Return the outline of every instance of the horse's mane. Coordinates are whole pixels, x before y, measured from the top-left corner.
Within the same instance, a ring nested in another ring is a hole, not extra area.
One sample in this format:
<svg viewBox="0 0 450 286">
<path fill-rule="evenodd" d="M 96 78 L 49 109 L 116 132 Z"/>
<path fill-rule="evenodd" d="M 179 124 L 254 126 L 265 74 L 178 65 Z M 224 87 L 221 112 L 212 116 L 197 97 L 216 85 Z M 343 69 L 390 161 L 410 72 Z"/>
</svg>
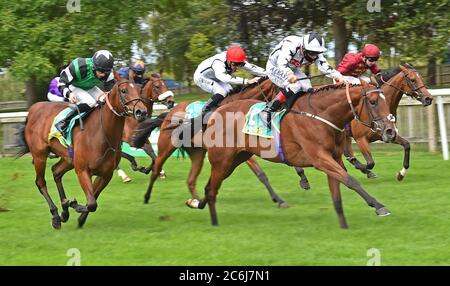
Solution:
<svg viewBox="0 0 450 286">
<path fill-rule="evenodd" d="M 346 86 L 345 83 L 341 83 L 343 84 L 332 84 L 321 86 L 317 88 L 313 88 L 312 92 L 310 92 L 310 94 L 314 94 L 319 93 L 325 91 L 331 90 L 335 90 L 343 88 Z M 359 84 L 350 84 L 349 87 L 361 86 Z"/>
<path fill-rule="evenodd" d="M 402 66 L 409 69 L 415 70 L 415 68 L 411 65 L 408 63 L 403 63 L 405 64 L 400 64 L 400 65 L 394 68 L 386 70 L 381 73 L 382 77 L 382 79 L 386 82 L 388 81 L 400 72 L 401 70 L 399 66 Z M 383 82 L 379 82 L 379 84 L 383 84 Z"/>
</svg>

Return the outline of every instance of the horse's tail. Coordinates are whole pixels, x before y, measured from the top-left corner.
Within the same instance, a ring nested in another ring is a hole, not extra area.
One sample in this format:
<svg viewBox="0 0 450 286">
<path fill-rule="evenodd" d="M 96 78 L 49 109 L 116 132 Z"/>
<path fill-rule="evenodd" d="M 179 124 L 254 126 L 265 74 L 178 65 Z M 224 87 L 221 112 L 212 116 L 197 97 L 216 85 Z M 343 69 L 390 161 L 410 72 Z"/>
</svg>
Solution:
<svg viewBox="0 0 450 286">
<path fill-rule="evenodd" d="M 16 153 L 15 158 L 17 159 L 30 152 L 30 150 L 26 141 L 25 136 L 25 130 L 27 122 L 27 118 L 24 124 L 18 128 L 18 131 L 14 134 L 17 135 L 18 135 L 18 145 L 20 148 L 20 150 Z"/>
<path fill-rule="evenodd" d="M 143 146 L 153 130 L 161 126 L 164 120 L 168 114 L 170 112 L 164 112 L 157 116 L 156 118 L 152 119 L 148 119 L 143 122 L 139 124 L 138 129 L 133 137 L 132 142 L 132 147 L 139 148 Z"/>
</svg>

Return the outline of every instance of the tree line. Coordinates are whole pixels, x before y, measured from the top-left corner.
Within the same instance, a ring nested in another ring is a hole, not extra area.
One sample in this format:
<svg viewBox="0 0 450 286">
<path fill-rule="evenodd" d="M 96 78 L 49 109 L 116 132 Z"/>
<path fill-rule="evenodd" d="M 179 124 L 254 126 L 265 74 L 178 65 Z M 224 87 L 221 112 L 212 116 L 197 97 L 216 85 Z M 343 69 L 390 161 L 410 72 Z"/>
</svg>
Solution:
<svg viewBox="0 0 450 286">
<path fill-rule="evenodd" d="M 333 1 L 267 0 L 208 0 L 111 1 L 105 0 L 81 1 L 80 13 L 68 13 L 65 1 L 53 0 L 19 0 L 15 1 L 0 1 L 0 66 L 9 66 L 17 79 L 26 82 L 27 97 L 30 103 L 38 100 L 46 93 L 45 89 L 49 79 L 60 65 L 76 57 L 89 57 L 98 49 L 109 49 L 117 59 L 129 61 L 132 55 L 131 46 L 138 46 L 142 55 L 153 54 L 156 62 L 151 68 L 173 74 L 176 79 L 190 81 L 195 68 L 203 59 L 232 44 L 239 44 L 245 48 L 251 61 L 263 66 L 273 46 L 284 37 L 291 34 L 300 35 L 312 30 L 320 32 L 325 36 L 326 42 L 334 44 L 335 62 L 339 62 L 350 46 L 360 48 L 367 42 L 375 43 L 381 48 L 385 56 L 382 60 L 389 60 L 389 56 L 393 50 L 399 59 L 415 64 L 427 64 L 431 73 L 428 84 L 433 84 L 433 66 L 445 59 L 448 48 L 450 31 L 448 24 L 450 19 L 449 0 L 434 1 L 418 0 L 388 1 L 359 1 L 337 0 Z M 369 8 L 378 3 L 379 9 L 374 11 Z"/>
</svg>

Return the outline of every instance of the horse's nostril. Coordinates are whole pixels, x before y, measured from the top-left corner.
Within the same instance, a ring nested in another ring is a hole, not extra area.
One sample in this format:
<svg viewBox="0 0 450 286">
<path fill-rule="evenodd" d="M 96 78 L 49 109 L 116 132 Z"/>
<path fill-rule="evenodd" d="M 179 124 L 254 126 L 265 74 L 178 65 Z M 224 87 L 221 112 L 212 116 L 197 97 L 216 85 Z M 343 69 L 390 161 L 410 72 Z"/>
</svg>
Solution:
<svg viewBox="0 0 450 286">
<path fill-rule="evenodd" d="M 385 132 L 388 137 L 391 138 L 395 137 L 395 130 L 391 128 L 387 128 Z"/>
<path fill-rule="evenodd" d="M 430 105 L 431 104 L 433 99 L 431 98 L 426 98 L 425 101 L 426 105 Z"/>
</svg>

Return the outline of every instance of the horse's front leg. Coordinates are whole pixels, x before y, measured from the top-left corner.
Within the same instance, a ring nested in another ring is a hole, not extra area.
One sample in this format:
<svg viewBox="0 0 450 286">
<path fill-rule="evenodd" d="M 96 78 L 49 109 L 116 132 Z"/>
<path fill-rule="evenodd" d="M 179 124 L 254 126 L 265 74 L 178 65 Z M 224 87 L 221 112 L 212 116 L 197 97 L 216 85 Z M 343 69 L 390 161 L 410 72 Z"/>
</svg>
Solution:
<svg viewBox="0 0 450 286">
<path fill-rule="evenodd" d="M 308 180 L 304 172 L 304 169 L 301 167 L 294 167 L 298 176 L 300 177 L 300 179 L 299 183 L 301 188 L 305 190 L 309 190 L 310 189 L 310 185 Z"/>
<path fill-rule="evenodd" d="M 95 212 L 97 207 L 97 203 L 93 193 L 94 189 L 93 188 L 91 174 L 86 170 L 77 170 L 76 172 L 80 185 L 84 192 L 86 197 L 87 202 L 86 206 L 80 205 L 75 201 L 71 202 L 71 207 L 73 207 L 76 211 L 80 213 L 89 212 Z"/>
<path fill-rule="evenodd" d="M 151 159 L 152 161 L 149 166 L 149 167 L 143 169 L 142 172 L 148 175 L 153 168 L 153 166 L 157 157 L 157 156 L 154 151 L 152 144 L 147 141 L 145 145 L 144 144 L 143 149 L 146 153 Z M 159 176 L 161 179 L 165 179 L 166 178 L 165 171 L 163 170 L 161 170 L 159 174 Z"/>
<path fill-rule="evenodd" d="M 404 149 L 404 153 L 403 168 L 398 172 L 397 173 L 397 180 L 402 181 L 406 174 L 406 170 L 409 168 L 410 156 L 410 144 L 408 141 L 397 134 L 397 135 L 394 142 L 396 144 L 402 145 Z"/>
<path fill-rule="evenodd" d="M 121 153 L 121 157 L 126 159 L 131 163 L 131 167 L 133 171 L 139 171 L 140 169 L 137 165 L 137 163 L 134 157 L 133 156 L 126 153 L 122 151 Z M 141 169 L 142 167 L 143 168 L 142 166 Z"/>
<path fill-rule="evenodd" d="M 113 172 L 111 172 L 104 176 L 98 176 L 95 180 L 93 186 L 95 199 L 97 200 L 99 196 L 102 191 L 107 185 L 110 182 Z M 78 219 L 78 227 L 82 228 L 85 223 L 88 216 L 89 212 L 83 212 Z"/>
<path fill-rule="evenodd" d="M 357 168 L 367 175 L 368 178 L 375 178 L 377 177 L 374 173 L 370 171 L 374 168 L 375 164 L 375 163 L 371 155 L 370 150 L 369 143 L 367 137 L 362 137 L 357 139 L 356 138 L 356 142 L 367 163 L 367 165 L 362 164 L 358 167 Z"/>
</svg>

